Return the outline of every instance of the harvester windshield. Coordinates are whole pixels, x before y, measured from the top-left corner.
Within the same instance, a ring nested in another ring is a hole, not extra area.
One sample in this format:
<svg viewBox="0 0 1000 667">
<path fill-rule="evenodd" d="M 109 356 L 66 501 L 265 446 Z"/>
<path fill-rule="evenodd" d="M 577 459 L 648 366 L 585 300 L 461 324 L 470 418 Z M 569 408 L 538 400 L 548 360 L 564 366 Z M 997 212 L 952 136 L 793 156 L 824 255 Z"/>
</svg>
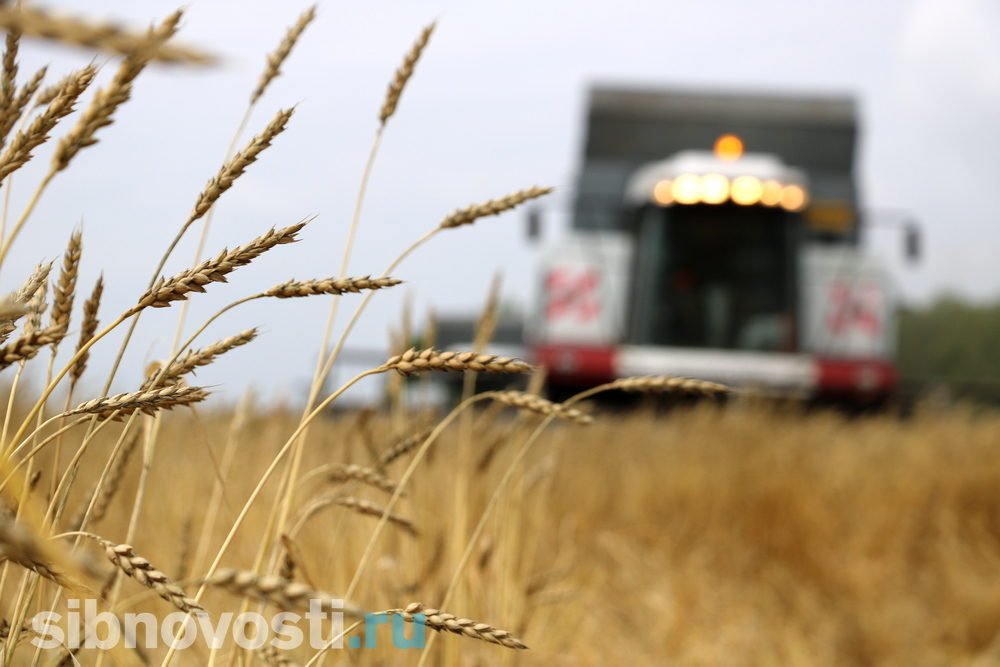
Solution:
<svg viewBox="0 0 1000 667">
<path fill-rule="evenodd" d="M 803 174 L 766 155 L 721 155 L 689 151 L 639 170 L 630 184 L 628 198 L 632 212 L 630 230 L 635 250 L 632 281 L 633 289 L 625 337 L 630 344 L 778 352 L 797 351 L 797 264 L 800 223 L 799 213 L 808 202 Z"/>
<path fill-rule="evenodd" d="M 792 351 L 796 348 L 795 241 L 789 214 L 781 208 L 728 204 L 663 207 L 647 206 L 637 215 L 634 289 L 628 337 L 636 344 L 771 351 Z"/>
</svg>

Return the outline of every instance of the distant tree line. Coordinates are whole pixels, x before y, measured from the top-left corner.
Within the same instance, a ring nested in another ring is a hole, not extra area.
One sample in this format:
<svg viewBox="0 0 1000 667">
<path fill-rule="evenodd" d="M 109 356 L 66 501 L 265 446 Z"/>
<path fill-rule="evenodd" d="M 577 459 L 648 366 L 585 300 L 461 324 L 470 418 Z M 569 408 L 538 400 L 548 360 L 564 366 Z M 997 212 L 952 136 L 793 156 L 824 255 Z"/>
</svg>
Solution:
<svg viewBox="0 0 1000 667">
<path fill-rule="evenodd" d="M 953 296 L 944 296 L 927 306 L 904 308 L 900 314 L 900 343 L 898 359 L 900 370 L 904 378 L 932 383 L 980 385 L 1000 389 L 1000 302 L 989 304 L 975 304 Z"/>
</svg>

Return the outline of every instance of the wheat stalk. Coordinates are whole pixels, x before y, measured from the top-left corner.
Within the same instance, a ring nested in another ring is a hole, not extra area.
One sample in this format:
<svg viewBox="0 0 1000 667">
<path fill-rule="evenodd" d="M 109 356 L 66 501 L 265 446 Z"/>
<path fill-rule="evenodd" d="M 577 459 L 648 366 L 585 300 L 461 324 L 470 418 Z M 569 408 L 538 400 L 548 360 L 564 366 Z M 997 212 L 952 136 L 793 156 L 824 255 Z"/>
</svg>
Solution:
<svg viewBox="0 0 1000 667">
<path fill-rule="evenodd" d="M 440 632 L 444 631 L 518 650 L 524 650 L 528 648 L 525 644 L 508 632 L 485 623 L 457 617 L 447 612 L 427 607 L 418 602 L 409 604 L 405 609 L 394 609 L 383 612 L 384 614 L 400 616 L 404 621 L 411 623 L 421 623 L 434 630 Z"/>
<path fill-rule="evenodd" d="M 349 617 L 363 617 L 364 613 L 358 606 L 298 582 L 290 581 L 277 576 L 261 575 L 250 571 L 230 569 L 220 569 L 206 579 L 206 584 L 226 591 L 237 596 L 251 598 L 272 604 L 283 610 L 309 610 L 311 601 L 316 601 L 321 611 L 340 612 Z"/>
<path fill-rule="evenodd" d="M 416 65 L 434 30 L 436 24 L 432 22 L 422 30 L 417 39 L 405 55 L 403 62 L 396 71 L 389 85 L 379 116 L 380 123 L 384 125 L 395 112 L 404 89 L 407 83 L 412 76 Z"/>
<path fill-rule="evenodd" d="M 64 80 L 59 92 L 42 113 L 35 118 L 26 129 L 18 132 L 0 158 L 0 181 L 31 160 L 33 150 L 49 139 L 50 132 L 61 119 L 71 113 L 77 100 L 93 80 L 97 70 L 92 66 L 88 66 Z M 6 10 L 0 9 L 0 13 Z"/>
<path fill-rule="evenodd" d="M 146 414 L 153 414 L 158 411 L 171 409 L 178 406 L 186 406 L 205 400 L 209 394 L 204 388 L 175 384 L 163 387 L 99 398 L 81 404 L 72 410 L 64 413 L 65 417 L 80 414 L 95 414 L 101 419 L 111 418 L 118 421 L 138 410 Z"/>
<path fill-rule="evenodd" d="M 175 34 L 182 15 L 182 10 L 177 10 L 171 14 L 157 27 L 150 27 L 146 34 L 145 43 L 139 48 L 132 52 L 123 60 L 109 85 L 97 92 L 91 102 L 81 115 L 77 123 L 66 136 L 60 140 L 52 159 L 52 169 L 57 172 L 66 169 L 75 155 L 83 148 L 97 143 L 96 134 L 98 130 L 112 124 L 114 112 L 130 98 L 134 81 L 154 56 L 155 50 Z"/>
<path fill-rule="evenodd" d="M 659 393 L 679 393 L 706 396 L 720 396 L 730 393 L 730 388 L 722 384 L 713 382 L 689 378 L 666 376 L 637 376 L 615 380 L 608 385 L 608 389 L 616 389 L 628 392 Z"/>
<path fill-rule="evenodd" d="M 125 313 L 128 317 L 148 307 L 168 307 L 171 303 L 186 299 L 191 292 L 205 292 L 204 285 L 220 282 L 226 282 L 226 276 L 237 268 L 248 264 L 262 254 L 275 246 L 295 242 L 297 233 L 305 226 L 306 222 L 301 223 L 277 230 L 273 228 L 245 245 L 230 251 L 224 249 L 215 259 L 209 259 L 194 267 L 169 278 L 161 278 L 141 297 L 136 305 Z"/>
<path fill-rule="evenodd" d="M 500 198 L 488 200 L 478 204 L 474 204 L 457 210 L 443 219 L 439 225 L 439 229 L 448 229 L 470 224 L 480 218 L 499 214 L 512 209 L 521 204 L 552 192 L 553 188 L 534 186 L 526 189 L 520 190 Z"/>
<path fill-rule="evenodd" d="M 266 66 L 250 99 L 250 104 L 254 105 L 263 95 L 270 83 L 281 73 L 280 68 L 292 51 L 301 35 L 316 16 L 316 6 L 312 5 L 301 14 L 293 25 L 289 27 L 284 38 L 275 50 L 267 56 Z"/>
<path fill-rule="evenodd" d="M 165 44 L 151 46 L 145 33 L 132 31 L 115 23 L 94 21 L 55 13 L 49 10 L 19 4 L 15 6 L 0 7 L 0 29 L 20 32 L 26 37 L 42 39 L 126 56 L 151 48 L 150 58 L 155 61 L 203 65 L 215 63 L 216 57 L 188 46 Z"/>
<path fill-rule="evenodd" d="M 71 385 L 75 386 L 85 371 L 90 354 L 88 349 L 83 348 L 96 334 L 99 323 L 98 315 L 104 287 L 103 275 L 98 277 L 90 296 L 83 304 L 83 317 L 76 351 L 79 355 L 75 355 L 76 360 L 70 370 Z M 83 350 L 82 354 L 78 353 Z"/>
<path fill-rule="evenodd" d="M 361 277 L 339 279 L 335 278 L 318 279 L 302 281 L 292 279 L 280 284 L 262 293 L 263 296 L 279 298 L 291 298 L 325 294 L 330 295 L 339 295 L 347 293 L 358 293 L 365 290 L 378 290 L 401 284 L 401 280 L 388 277 L 374 278 L 365 276 Z"/>
<path fill-rule="evenodd" d="M 411 375 L 427 371 L 450 371 L 454 372 L 469 371 L 505 374 L 529 373 L 534 368 L 525 362 L 511 358 L 488 354 L 478 354 L 471 352 L 462 352 L 440 351 L 430 348 L 422 350 L 412 348 L 401 354 L 390 358 L 382 367 L 387 370 L 394 370 L 403 375 Z"/>
<path fill-rule="evenodd" d="M 216 176 L 211 178 L 199 196 L 189 217 L 184 226 L 186 228 L 205 215 L 224 192 L 228 190 L 243 173 L 248 166 L 255 162 L 261 152 L 270 146 L 274 138 L 284 131 L 295 109 L 286 109 L 278 112 L 261 134 L 252 138 L 247 146 L 222 166 Z"/>
</svg>

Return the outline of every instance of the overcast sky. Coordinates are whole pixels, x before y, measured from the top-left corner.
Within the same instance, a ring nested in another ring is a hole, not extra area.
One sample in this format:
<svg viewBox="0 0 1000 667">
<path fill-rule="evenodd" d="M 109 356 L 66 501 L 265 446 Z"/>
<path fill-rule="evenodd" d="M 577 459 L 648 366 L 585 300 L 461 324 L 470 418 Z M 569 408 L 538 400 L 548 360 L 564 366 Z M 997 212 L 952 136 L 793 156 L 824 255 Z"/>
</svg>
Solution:
<svg viewBox="0 0 1000 667">
<path fill-rule="evenodd" d="M 199 322 L 224 303 L 287 278 L 335 275 L 354 198 L 387 81 L 421 27 L 434 18 L 440 24 L 387 132 L 370 187 L 351 274 L 379 273 L 402 248 L 454 208 L 533 184 L 570 185 L 578 165 L 587 85 L 594 81 L 727 89 L 853 93 L 860 100 L 863 128 L 859 165 L 865 206 L 909 211 L 924 225 L 926 254 L 916 269 L 901 262 L 901 239 L 894 232 L 877 232 L 869 245 L 890 262 L 908 300 L 921 301 L 948 290 L 979 299 L 1000 297 L 1000 196 L 1000 6 L 993 0 L 773 0 L 490 2 L 375 1 L 326 3 L 261 103 L 249 129 L 256 131 L 281 107 L 299 104 L 289 129 L 220 202 L 208 249 L 245 242 L 273 225 L 286 225 L 316 214 L 301 243 L 276 249 L 224 285 L 194 299 L 190 322 Z M 306 3 L 197 0 L 189 3 L 181 38 L 224 55 L 224 66 L 204 71 L 159 67 L 138 79 L 133 100 L 50 188 L 0 276 L 8 290 L 18 285 L 37 260 L 58 257 L 74 224 L 84 223 L 83 291 L 103 269 L 108 283 L 105 316 L 117 314 L 141 292 L 155 261 L 218 166 L 268 53 Z M 478 308 L 495 271 L 503 271 L 506 300 L 528 302 L 535 253 L 523 243 L 523 218 L 514 214 L 440 236 L 397 271 L 407 287 L 379 294 L 351 342 L 355 347 L 380 348 L 409 294 L 419 320 L 429 306 L 448 313 Z M 258 324 L 263 338 L 202 372 L 201 379 L 231 396 L 248 383 L 290 395 L 300 390 L 311 371 L 328 304 L 324 299 L 254 304 L 226 316 L 207 333 L 205 342 Z M 133 389 L 146 362 L 166 353 L 177 312 L 170 309 L 145 315 L 116 387 Z M 144 25 L 176 8 L 172 0 L 64 0 L 47 6 Z M 90 53 L 30 44 L 21 53 L 23 77 L 45 62 L 57 76 L 90 60 Z M 14 178 L 12 211 L 19 211 L 48 160 L 46 154 Z M 95 349 L 93 383 L 105 373 L 117 341 L 108 339 Z M 196 234 L 171 259 L 168 274 L 190 265 Z M 546 238 L 558 235 L 564 200 L 556 199 Z M 341 323 L 358 300 L 344 299 Z"/>
</svg>

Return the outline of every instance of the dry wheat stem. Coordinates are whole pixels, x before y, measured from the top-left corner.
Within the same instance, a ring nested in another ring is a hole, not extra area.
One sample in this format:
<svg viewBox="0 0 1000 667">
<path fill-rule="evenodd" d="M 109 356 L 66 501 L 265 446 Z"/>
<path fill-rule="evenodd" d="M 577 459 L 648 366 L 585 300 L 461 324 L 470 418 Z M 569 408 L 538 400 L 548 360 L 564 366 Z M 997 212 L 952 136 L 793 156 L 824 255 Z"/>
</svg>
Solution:
<svg viewBox="0 0 1000 667">
<path fill-rule="evenodd" d="M 415 66 L 419 60 L 435 28 L 436 24 L 432 22 L 422 30 L 417 39 L 405 55 L 403 62 L 396 71 L 389 85 L 379 116 L 380 123 L 384 125 L 395 112 L 405 86 L 413 74 Z"/>
<path fill-rule="evenodd" d="M 468 408 L 481 401 L 493 398 L 494 392 L 482 392 L 462 401 L 443 419 L 438 423 L 417 450 L 403 474 L 398 481 L 396 490 L 383 508 L 385 512 L 392 512 L 405 490 L 406 486 L 428 450 L 437 440 L 443 431 Z M 388 520 L 388 515 L 384 514 L 379 520 L 368 542 L 345 594 L 349 599 L 355 593 L 366 568 L 373 556 L 375 548 Z"/>
<path fill-rule="evenodd" d="M 210 565 L 206 577 L 211 577 L 218 569 L 222 559 L 230 547 L 237 531 L 242 525 L 250 509 L 256 501 L 264 487 L 304 429 L 334 401 L 342 395 L 346 390 L 365 377 L 385 372 L 381 367 L 362 372 L 347 382 L 320 402 L 306 418 L 302 420 L 293 433 L 276 454 L 239 512 Z M 172 644 L 168 650 L 162 664 L 169 664 L 176 650 L 176 646 Z M 194 598 L 198 601 L 206 588 L 202 586 Z"/>
<path fill-rule="evenodd" d="M 379 124 L 365 163 L 355 201 L 346 241 L 343 249 L 337 279 L 347 278 L 347 272 L 355 241 L 368 186 L 384 132 L 385 124 Z M 269 517 L 269 530 L 276 517 L 277 525 L 276 535 L 284 531 L 290 515 L 295 490 L 300 473 L 305 443 L 309 430 L 304 430 L 300 439 L 294 446 L 290 462 L 283 474 L 279 491 L 282 500 L 274 509 Z M 314 406 L 329 372 L 325 360 L 339 310 L 340 295 L 334 293 L 331 300 L 323 334 L 319 345 L 308 397 L 302 413 L 303 419 Z M 355 311 L 355 318 L 375 292 L 370 290 Z M 266 537 L 260 546 L 259 557 L 263 558 L 268 545 Z M 388 270 L 379 277 L 387 278 Z M 348 325 L 348 331 L 353 324 L 353 320 Z M 337 354 L 337 349 L 330 356 Z"/>
<path fill-rule="evenodd" d="M 340 612 L 350 618 L 359 618 L 364 616 L 363 610 L 355 604 L 324 592 L 315 590 L 304 584 L 283 579 L 276 576 L 262 576 L 250 571 L 227 569 L 221 569 L 206 578 L 207 584 L 241 597 L 248 597 L 272 604 L 283 610 L 308 610 L 312 601 L 317 601 L 321 611 Z"/>
<path fill-rule="evenodd" d="M 289 27 L 284 38 L 275 50 L 267 56 L 266 66 L 250 98 L 250 105 L 253 106 L 262 97 L 270 83 L 281 73 L 280 68 L 288 57 L 306 28 L 316 16 L 316 5 L 312 5 L 301 14 L 293 25 Z"/>
<path fill-rule="evenodd" d="M 110 467 L 103 483 L 99 488 L 96 484 L 88 495 L 88 501 L 82 506 L 78 515 L 69 523 L 77 530 L 82 529 L 85 519 L 92 525 L 98 523 L 106 514 L 120 486 L 130 459 L 139 442 L 138 434 L 127 440 L 119 455 L 110 460 Z"/>
<path fill-rule="evenodd" d="M 68 424 L 64 424 L 58 429 L 39 442 L 35 443 L 31 450 L 18 461 L 0 484 L 0 492 L 4 489 L 11 478 L 15 474 L 24 466 L 40 451 L 62 434 L 87 420 L 85 417 Z M 14 448 L 8 456 L 13 457 L 31 442 L 34 437 L 50 424 L 62 418 L 60 414 L 45 421 L 32 433 Z"/>
<path fill-rule="evenodd" d="M 429 230 L 406 248 L 392 261 L 382 275 L 384 277 L 393 272 L 403 261 L 437 234 L 445 229 L 455 226 L 454 221 L 460 219 L 465 219 L 477 209 L 481 212 L 494 209 L 496 200 L 491 200 L 487 202 L 462 209 L 447 217 L 435 227 Z M 321 371 L 314 378 L 312 390 L 314 393 L 332 370 L 334 364 L 354 327 L 373 295 L 369 292 L 357 307 L 351 319 L 346 326 L 334 348 L 327 356 Z M 332 327 L 332 316 L 335 311 L 331 310 L 331 315 L 327 323 L 328 334 Z M 324 341 L 323 350 L 327 346 Z M 474 219 L 461 224 L 467 224 Z M 515 195 L 509 195 L 506 199 Z"/>
<path fill-rule="evenodd" d="M 20 32 L 26 37 L 41 39 L 126 56 L 132 55 L 136 52 L 152 48 L 151 59 L 162 62 L 201 65 L 211 64 L 217 61 L 215 57 L 203 51 L 187 46 L 172 44 L 150 45 L 146 33 L 132 31 L 115 23 L 94 21 L 66 15 L 37 7 L 15 6 L 0 7 L 0 29 Z"/>
<path fill-rule="evenodd" d="M 457 585 L 462 573 L 474 554 L 475 546 L 481 537 L 487 522 L 505 490 L 523 461 L 543 432 L 556 417 L 555 413 L 546 417 L 535 429 L 512 460 L 490 497 L 482 512 L 478 522 L 467 542 L 465 550 L 455 570 L 441 604 L 447 604 Z M 667 377 L 649 377 L 647 378 L 623 378 L 598 386 L 577 394 L 563 403 L 563 409 L 569 409 L 575 404 L 600 393 L 628 387 L 636 391 L 664 391 L 664 387 L 676 388 Z M 418 667 L 422 667 L 429 655 L 435 637 L 431 637 L 421 657 Z M 354 593 L 349 586 L 348 595 Z"/>
<path fill-rule="evenodd" d="M 444 631 L 500 645 L 512 649 L 523 650 L 529 648 L 508 632 L 494 627 L 488 624 L 464 618 L 460 618 L 446 612 L 424 606 L 420 603 L 412 603 L 404 609 L 398 609 L 388 610 L 384 613 L 388 615 L 397 615 L 407 622 L 421 622 L 427 627 L 439 632 Z M 423 616 L 422 620 L 416 617 Z"/>
<path fill-rule="evenodd" d="M 291 298 L 318 295 L 340 295 L 348 293 L 358 293 L 368 290 L 374 291 L 401 284 L 401 280 L 387 277 L 379 278 L 373 278 L 367 276 L 352 278 L 332 278 L 308 280 L 302 281 L 293 279 L 280 284 L 262 293 L 265 296 L 279 298 Z"/>
</svg>

